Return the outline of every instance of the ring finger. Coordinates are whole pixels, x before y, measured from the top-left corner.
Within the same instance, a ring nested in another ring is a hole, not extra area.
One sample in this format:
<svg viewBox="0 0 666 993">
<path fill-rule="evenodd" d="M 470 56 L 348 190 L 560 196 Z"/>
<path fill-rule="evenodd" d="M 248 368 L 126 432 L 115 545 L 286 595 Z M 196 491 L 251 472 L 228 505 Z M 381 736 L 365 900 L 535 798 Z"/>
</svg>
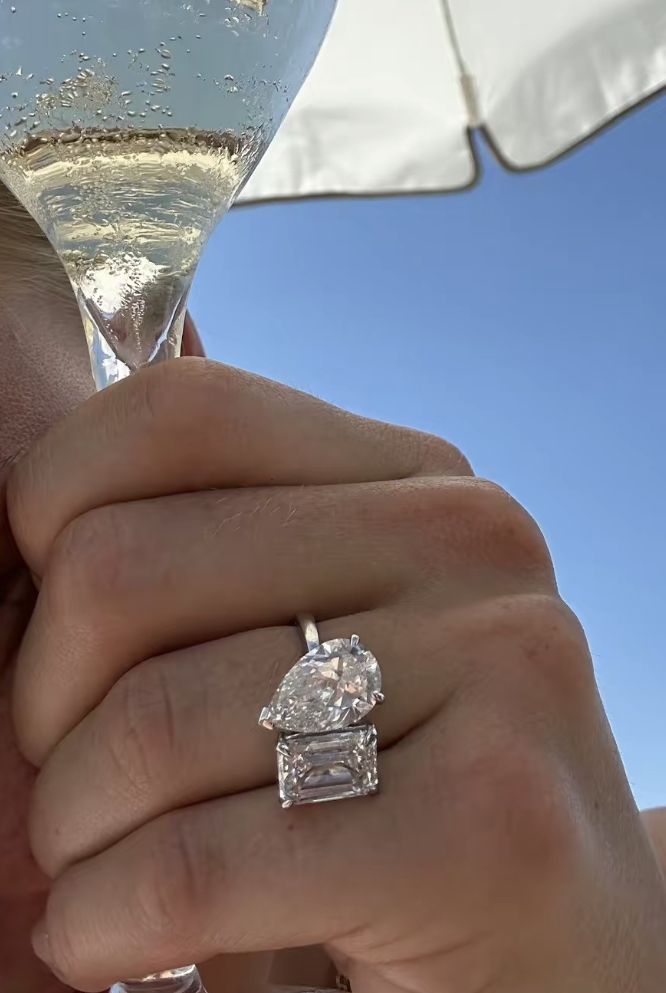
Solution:
<svg viewBox="0 0 666 993">
<path fill-rule="evenodd" d="M 275 781 L 274 737 L 257 727 L 257 717 L 286 671 L 305 650 L 295 626 L 251 631 L 144 662 L 128 672 L 103 700 L 52 752 L 38 778 L 32 806 L 31 833 L 33 852 L 44 870 L 54 877 L 71 864 L 98 853 L 161 813 L 214 798 L 263 786 Z M 372 713 L 383 747 L 390 746 L 429 716 L 442 700 L 454 669 L 431 665 L 439 631 L 414 609 L 395 612 L 384 609 L 328 621 L 318 626 L 322 641 L 359 632 L 363 644 L 377 655 L 388 692 L 386 705 Z M 410 650 L 414 630 L 429 630 L 431 643 L 421 636 L 417 658 Z"/>
<path fill-rule="evenodd" d="M 123 673 L 142 659 L 239 632 L 289 622 L 299 610 L 307 609 L 322 617 L 374 606 L 399 587 L 405 568 L 398 551 L 400 538 L 382 542 L 377 521 L 402 503 L 388 484 L 382 492 L 371 486 L 266 489 L 198 493 L 110 506 L 90 513 L 72 522 L 52 556 L 33 616 L 19 652 L 14 683 L 14 719 L 24 754 L 36 764 L 98 703 Z"/>
<path fill-rule="evenodd" d="M 109 506 L 84 515 L 69 526 L 50 559 L 36 607 L 18 655 L 14 685 L 14 716 L 17 734 L 25 755 L 36 764 L 102 699 L 118 678 L 139 661 L 190 645 L 257 628 L 289 623 L 298 611 L 308 610 L 320 617 L 337 616 L 395 601 L 406 591 L 435 587 L 447 605 L 492 589 L 506 588 L 506 567 L 522 581 L 514 534 L 520 522 L 508 500 L 498 498 L 479 480 L 442 478 L 371 484 L 206 492 Z M 523 527 L 529 580 L 533 584 L 534 546 L 531 530 Z M 496 540 L 503 527 L 511 528 L 511 543 Z M 481 556 L 469 554 L 477 546 Z"/>
</svg>

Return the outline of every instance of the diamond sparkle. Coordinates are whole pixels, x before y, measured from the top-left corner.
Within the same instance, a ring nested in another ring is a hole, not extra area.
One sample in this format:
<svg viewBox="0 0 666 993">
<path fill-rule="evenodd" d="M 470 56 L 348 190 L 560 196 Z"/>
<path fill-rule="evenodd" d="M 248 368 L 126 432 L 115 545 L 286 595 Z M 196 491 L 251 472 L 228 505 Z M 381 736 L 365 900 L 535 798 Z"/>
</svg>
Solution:
<svg viewBox="0 0 666 993">
<path fill-rule="evenodd" d="M 383 699 L 381 691 L 381 672 L 375 657 L 361 645 L 357 638 L 337 639 L 325 642 L 304 655 L 284 677 L 269 706 L 262 711 L 260 721 L 264 726 L 292 733 L 318 734 L 341 730 L 360 721 Z"/>
<path fill-rule="evenodd" d="M 282 805 L 288 807 L 370 795 L 378 791 L 377 748 L 377 732 L 373 725 L 362 725 L 341 731 L 310 735 L 298 734 L 281 736 L 277 747 L 279 788 Z"/>
</svg>

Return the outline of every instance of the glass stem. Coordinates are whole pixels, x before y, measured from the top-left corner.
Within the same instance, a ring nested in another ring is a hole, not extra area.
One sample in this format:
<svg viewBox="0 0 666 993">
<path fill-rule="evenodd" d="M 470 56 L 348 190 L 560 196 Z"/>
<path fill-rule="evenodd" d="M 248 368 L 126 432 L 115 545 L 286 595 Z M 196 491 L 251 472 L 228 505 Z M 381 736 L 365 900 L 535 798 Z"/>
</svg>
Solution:
<svg viewBox="0 0 666 993">
<path fill-rule="evenodd" d="M 156 342 L 149 356 L 135 365 L 131 365 L 121 359 L 109 342 L 109 336 L 105 331 L 105 323 L 94 304 L 88 300 L 80 289 L 74 286 L 86 336 L 94 380 L 97 390 L 103 389 L 135 372 L 142 366 L 180 356 L 189 290 L 189 284 L 174 304 L 162 333 L 146 335 L 147 340 Z"/>
</svg>

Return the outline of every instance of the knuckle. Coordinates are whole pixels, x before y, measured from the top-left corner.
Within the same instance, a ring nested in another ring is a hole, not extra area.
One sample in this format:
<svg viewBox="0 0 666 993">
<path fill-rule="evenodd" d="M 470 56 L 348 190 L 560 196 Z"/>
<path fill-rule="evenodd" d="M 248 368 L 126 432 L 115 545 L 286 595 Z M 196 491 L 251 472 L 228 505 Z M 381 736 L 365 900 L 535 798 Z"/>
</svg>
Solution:
<svg viewBox="0 0 666 993">
<path fill-rule="evenodd" d="M 478 749 L 463 765 L 460 788 L 466 791 L 464 824 L 459 825 L 462 831 L 473 830 L 479 853 L 492 879 L 507 870 L 517 883 L 550 877 L 556 880 L 569 866 L 577 844 L 577 832 L 575 812 L 569 798 L 570 793 L 555 762 L 527 736 L 508 734 Z"/>
<path fill-rule="evenodd" d="M 105 754 L 115 786 L 123 793 L 136 798 L 145 796 L 163 778 L 165 770 L 173 769 L 180 747 L 179 722 L 176 715 L 176 705 L 168 682 L 155 662 L 147 662 L 121 676 L 101 705 L 101 719 L 98 724 L 98 746 Z"/>
<path fill-rule="evenodd" d="M 436 476 L 444 473 L 450 476 L 473 476 L 474 472 L 470 462 L 461 450 L 454 444 L 438 436 L 425 433 L 413 432 L 413 438 L 416 442 L 415 448 L 418 454 L 416 470 L 413 475 L 426 476 Z"/>
<path fill-rule="evenodd" d="M 199 357 L 183 357 L 175 361 L 155 364 L 138 373 L 134 379 L 132 389 L 128 389 L 123 396 L 123 403 L 131 407 L 120 412 L 123 420 L 132 422 L 136 420 L 149 430 L 151 423 L 160 424 L 167 418 L 172 421 L 173 410 L 194 404 L 201 409 L 204 416 L 210 417 L 210 410 L 215 409 L 217 418 L 220 413 L 220 404 L 229 405 L 228 396 L 237 393 L 242 373 L 206 359 Z"/>
<path fill-rule="evenodd" d="M 78 619 L 93 611 L 97 619 L 102 620 L 124 587 L 124 579 L 128 560 L 128 537 L 121 507 L 108 506 L 85 513 L 67 525 L 56 540 L 49 562 L 44 584 L 51 612 L 66 619 L 74 615 Z"/>
<path fill-rule="evenodd" d="M 437 477 L 421 482 L 406 494 L 409 506 L 403 509 L 411 523 L 411 534 L 437 566 L 444 558 L 449 565 L 473 570 L 476 576 L 506 574 L 546 579 L 549 589 L 554 586 L 552 561 L 544 537 L 537 524 L 524 508 L 499 485 L 482 479 Z"/>
<path fill-rule="evenodd" d="M 183 814 L 176 814 L 162 818 L 149 850 L 139 862 L 135 891 L 136 923 L 140 932 L 168 948 L 177 937 L 179 945 L 188 934 L 196 934 L 209 900 L 213 881 L 206 843 L 201 841 L 201 835 L 192 824 L 192 819 Z M 216 877 L 220 871 L 216 865 Z"/>
<path fill-rule="evenodd" d="M 584 631 L 577 616 L 557 594 L 531 594 L 505 600 L 498 604 L 499 617 L 494 628 L 498 636 L 510 645 L 509 654 L 516 669 L 515 677 L 532 695 L 536 691 L 542 699 L 549 700 L 552 706 L 559 708 L 565 703 L 570 706 L 579 701 L 587 702 L 596 697 L 596 686 L 593 663 Z"/>
<path fill-rule="evenodd" d="M 471 481 L 463 488 L 469 505 L 465 509 L 465 517 L 469 521 L 479 554 L 487 558 L 490 564 L 504 566 L 521 571 L 552 571 L 551 557 L 543 534 L 531 515 L 509 493 L 496 483 L 483 479 Z"/>
</svg>

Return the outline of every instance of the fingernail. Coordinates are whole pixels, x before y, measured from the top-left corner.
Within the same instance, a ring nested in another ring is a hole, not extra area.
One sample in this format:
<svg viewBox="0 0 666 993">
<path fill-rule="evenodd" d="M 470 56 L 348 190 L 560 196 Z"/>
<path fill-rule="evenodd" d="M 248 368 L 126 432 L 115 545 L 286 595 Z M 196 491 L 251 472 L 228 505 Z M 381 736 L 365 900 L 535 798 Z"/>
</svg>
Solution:
<svg viewBox="0 0 666 993">
<path fill-rule="evenodd" d="M 33 929 L 31 938 L 33 950 L 37 957 L 51 967 L 51 952 L 49 938 L 46 928 L 45 918 L 42 918 Z"/>
</svg>

